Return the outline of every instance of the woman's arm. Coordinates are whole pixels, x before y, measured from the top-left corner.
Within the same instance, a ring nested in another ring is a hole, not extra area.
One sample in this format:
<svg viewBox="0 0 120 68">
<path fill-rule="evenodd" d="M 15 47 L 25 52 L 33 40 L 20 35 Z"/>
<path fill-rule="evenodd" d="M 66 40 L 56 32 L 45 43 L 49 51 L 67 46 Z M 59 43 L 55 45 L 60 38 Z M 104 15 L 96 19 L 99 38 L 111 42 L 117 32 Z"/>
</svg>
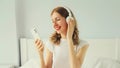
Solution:
<svg viewBox="0 0 120 68">
<path fill-rule="evenodd" d="M 50 52 L 47 48 L 43 47 L 45 46 L 42 41 L 37 39 L 36 41 L 35 39 L 35 44 L 38 50 L 40 58 L 40 64 L 41 62 L 40 67 L 41 68 L 52 68 L 52 52 Z M 44 56 L 43 52 L 45 48 L 46 52 L 46 57 L 44 62 Z"/>
<path fill-rule="evenodd" d="M 87 50 L 89 46 L 90 45 L 85 44 L 87 45 L 85 45 L 81 48 L 79 49 L 76 55 L 76 57 L 78 61 L 77 60 L 78 64 L 77 65 L 81 67 L 83 63 Z"/>
<path fill-rule="evenodd" d="M 41 62 L 40 66 L 42 66 L 39 68 L 52 68 L 52 61 L 53 63 L 52 59 L 53 55 L 52 52 L 51 52 L 46 48 L 45 47 L 46 53 L 45 61 L 44 63 L 44 58 L 43 54 L 41 55 L 40 56 L 40 64 Z"/>
<path fill-rule="evenodd" d="M 67 39 L 69 47 L 69 51 L 70 63 L 71 66 L 69 67 L 74 68 L 80 68 L 82 64 L 87 50 L 88 46 L 89 45 L 86 45 L 79 49 L 80 50 L 76 53 L 74 50 L 75 46 L 73 43 L 73 42 L 72 38 L 75 25 L 75 20 L 70 19 L 68 24 L 67 35 Z"/>
<path fill-rule="evenodd" d="M 71 42 L 69 42 L 69 50 L 70 64 L 71 66 L 69 67 L 74 68 L 81 68 L 81 67 L 83 63 L 84 58 L 88 47 L 88 45 L 84 45 L 83 47 L 79 49 L 77 53 L 75 52 L 73 43 Z"/>
<path fill-rule="evenodd" d="M 50 50 L 46 48 L 46 55 L 45 64 L 46 68 L 52 68 L 53 59 L 51 58 L 53 58 L 53 54 Z"/>
</svg>

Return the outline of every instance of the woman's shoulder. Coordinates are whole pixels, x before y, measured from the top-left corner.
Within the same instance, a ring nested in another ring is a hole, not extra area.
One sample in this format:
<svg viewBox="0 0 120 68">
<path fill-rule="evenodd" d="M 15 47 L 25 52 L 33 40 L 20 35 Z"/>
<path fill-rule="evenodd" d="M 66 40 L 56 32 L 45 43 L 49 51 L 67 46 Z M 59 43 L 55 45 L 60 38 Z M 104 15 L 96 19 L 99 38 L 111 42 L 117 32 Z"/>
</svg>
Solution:
<svg viewBox="0 0 120 68">
<path fill-rule="evenodd" d="M 84 40 L 80 40 L 80 45 L 79 43 L 80 46 L 89 45 L 88 41 Z"/>
<path fill-rule="evenodd" d="M 81 48 L 85 46 L 89 46 L 89 45 L 88 41 L 84 40 L 80 40 L 80 43 L 77 47 L 77 51 Z"/>
<path fill-rule="evenodd" d="M 49 39 L 45 40 L 44 41 L 45 47 L 51 51 L 52 53 L 54 48 L 54 47 L 52 43 L 51 43 Z"/>
</svg>

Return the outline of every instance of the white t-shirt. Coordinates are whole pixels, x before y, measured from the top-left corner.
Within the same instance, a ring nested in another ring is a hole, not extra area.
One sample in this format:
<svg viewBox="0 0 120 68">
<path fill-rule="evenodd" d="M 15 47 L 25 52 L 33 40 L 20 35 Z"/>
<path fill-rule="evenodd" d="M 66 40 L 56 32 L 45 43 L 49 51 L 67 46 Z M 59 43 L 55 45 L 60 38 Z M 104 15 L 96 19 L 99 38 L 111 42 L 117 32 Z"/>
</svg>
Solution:
<svg viewBox="0 0 120 68">
<path fill-rule="evenodd" d="M 46 47 L 53 53 L 53 63 L 52 68 L 70 68 L 69 57 L 69 53 L 67 41 L 66 39 L 61 39 L 61 41 L 60 45 L 52 45 L 49 41 L 46 43 Z M 75 52 L 79 52 L 77 51 L 86 44 L 88 44 L 86 41 L 82 40 L 80 40 L 80 45 L 78 45 L 75 49 L 74 48 Z"/>
</svg>

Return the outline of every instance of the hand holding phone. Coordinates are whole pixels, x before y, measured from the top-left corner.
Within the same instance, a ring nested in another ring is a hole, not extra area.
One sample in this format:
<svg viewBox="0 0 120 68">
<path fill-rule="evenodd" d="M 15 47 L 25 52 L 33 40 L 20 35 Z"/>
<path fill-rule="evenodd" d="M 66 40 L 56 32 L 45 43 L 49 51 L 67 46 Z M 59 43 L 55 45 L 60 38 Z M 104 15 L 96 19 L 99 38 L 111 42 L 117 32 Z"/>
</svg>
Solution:
<svg viewBox="0 0 120 68">
<path fill-rule="evenodd" d="M 36 27 L 32 28 L 31 32 L 35 40 L 36 41 L 34 41 L 37 48 L 40 54 L 43 54 L 44 49 L 44 45 L 42 41 L 43 40 L 40 40 L 39 34 L 36 28 L 34 28 Z"/>
</svg>

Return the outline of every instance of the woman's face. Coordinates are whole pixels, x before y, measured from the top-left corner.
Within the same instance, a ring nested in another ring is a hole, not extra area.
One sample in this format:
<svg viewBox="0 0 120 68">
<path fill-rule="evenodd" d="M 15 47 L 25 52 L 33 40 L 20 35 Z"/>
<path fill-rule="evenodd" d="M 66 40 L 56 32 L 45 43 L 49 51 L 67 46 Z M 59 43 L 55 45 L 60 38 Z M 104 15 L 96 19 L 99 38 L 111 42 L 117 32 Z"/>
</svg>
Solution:
<svg viewBox="0 0 120 68">
<path fill-rule="evenodd" d="M 51 16 L 53 24 L 54 29 L 58 32 L 56 33 L 65 34 L 66 34 L 67 30 L 67 25 L 65 17 L 61 16 L 59 13 L 55 12 L 53 12 L 53 14 Z"/>
</svg>

